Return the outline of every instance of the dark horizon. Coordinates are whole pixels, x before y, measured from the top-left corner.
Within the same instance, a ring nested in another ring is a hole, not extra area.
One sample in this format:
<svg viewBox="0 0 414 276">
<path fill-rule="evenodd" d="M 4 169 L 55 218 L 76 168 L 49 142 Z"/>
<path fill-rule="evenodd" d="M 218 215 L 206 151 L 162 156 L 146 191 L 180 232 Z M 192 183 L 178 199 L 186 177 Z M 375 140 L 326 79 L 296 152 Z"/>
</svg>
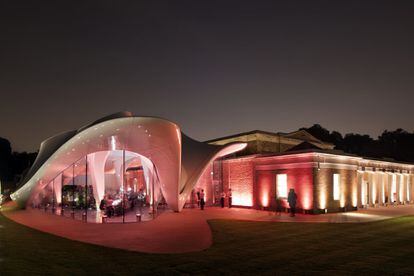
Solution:
<svg viewBox="0 0 414 276">
<path fill-rule="evenodd" d="M 405 129 L 410 132 L 414 131 L 413 116 L 414 34 L 414 3 L 381 1 L 348 1 L 340 4 L 327 1 L 291 1 L 287 3 L 235 1 L 183 2 L 172 4 L 164 2 L 113 4 L 109 2 L 84 1 L 80 4 L 69 2 L 34 3 L 30 1 L 8 2 L 0 4 L 1 25 L 0 52 L 1 131 L 0 136 L 10 140 L 15 151 L 35 151 L 43 140 L 62 131 L 76 129 L 111 113 L 128 110 L 137 115 L 158 116 L 176 122 L 187 135 L 202 141 L 255 129 L 276 132 L 288 132 L 317 123 L 328 129 L 346 133 L 369 134 L 374 139 L 385 130 Z"/>
</svg>

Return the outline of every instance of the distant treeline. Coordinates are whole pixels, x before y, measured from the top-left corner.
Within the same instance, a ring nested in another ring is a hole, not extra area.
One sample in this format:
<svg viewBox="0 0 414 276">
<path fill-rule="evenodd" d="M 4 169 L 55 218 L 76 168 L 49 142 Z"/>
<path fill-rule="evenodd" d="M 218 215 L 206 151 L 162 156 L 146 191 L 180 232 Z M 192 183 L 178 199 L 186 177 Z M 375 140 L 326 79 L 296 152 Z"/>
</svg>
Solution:
<svg viewBox="0 0 414 276">
<path fill-rule="evenodd" d="M 22 175 L 24 175 L 33 163 L 37 155 L 37 152 L 32 153 L 22 152 L 13 152 L 11 146 L 10 142 L 6 139 L 0 137 L 0 179 L 2 183 L 2 190 L 9 189 L 13 190 L 16 184 L 20 179 Z"/>
<path fill-rule="evenodd" d="M 409 162 L 414 162 L 414 132 L 409 132 L 400 128 L 393 131 L 386 130 L 376 139 L 371 138 L 369 135 L 365 135 L 350 133 L 344 136 L 340 133 L 336 131 L 330 131 L 317 124 L 316 124 L 308 128 L 300 128 L 307 131 L 314 136 L 322 141 L 329 142 L 335 145 L 335 149 L 341 150 L 347 153 L 355 154 L 360 156 L 378 158 L 390 158 L 398 161 Z"/>
</svg>

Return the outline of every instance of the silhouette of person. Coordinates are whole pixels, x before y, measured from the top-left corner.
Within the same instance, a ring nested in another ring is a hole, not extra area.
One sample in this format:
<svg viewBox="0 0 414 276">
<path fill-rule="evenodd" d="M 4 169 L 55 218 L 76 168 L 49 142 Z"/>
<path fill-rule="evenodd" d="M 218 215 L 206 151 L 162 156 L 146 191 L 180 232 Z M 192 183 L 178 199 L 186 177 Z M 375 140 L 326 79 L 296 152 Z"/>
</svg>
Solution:
<svg viewBox="0 0 414 276">
<path fill-rule="evenodd" d="M 201 210 L 204 210 L 205 202 L 205 194 L 203 188 L 200 193 L 200 206 Z"/>
<path fill-rule="evenodd" d="M 294 190 L 295 189 L 290 189 L 288 196 L 288 201 L 290 209 L 290 216 L 294 217 L 296 212 L 296 208 L 297 196 Z"/>
<path fill-rule="evenodd" d="M 221 208 L 224 208 L 225 204 L 225 199 L 226 195 L 224 191 L 223 193 L 222 191 L 220 201 Z"/>
</svg>

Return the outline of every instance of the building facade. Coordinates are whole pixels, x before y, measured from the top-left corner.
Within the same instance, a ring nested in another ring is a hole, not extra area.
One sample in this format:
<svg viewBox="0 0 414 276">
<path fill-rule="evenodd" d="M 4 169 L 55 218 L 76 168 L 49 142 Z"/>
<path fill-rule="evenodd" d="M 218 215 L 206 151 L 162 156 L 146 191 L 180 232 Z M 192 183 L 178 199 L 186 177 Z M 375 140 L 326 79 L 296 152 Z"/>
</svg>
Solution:
<svg viewBox="0 0 414 276">
<path fill-rule="evenodd" d="M 194 206 L 202 189 L 206 205 L 219 205 L 221 196 L 232 191 L 232 204 L 239 207 L 272 210 L 276 209 L 276 201 L 281 202 L 285 210 L 289 211 L 287 200 L 288 193 L 292 188 L 297 196 L 297 208 L 304 213 L 315 214 L 352 210 L 383 205 L 413 204 L 414 165 L 386 160 L 377 160 L 350 155 L 334 150 L 334 145 L 322 141 L 303 130 L 287 133 L 275 133 L 256 130 L 203 142 L 196 141 L 182 133 L 177 124 L 161 118 L 136 116 L 128 112 L 122 112 L 105 117 L 78 129 L 58 134 L 44 141 L 41 145 L 37 159 L 23 180 L 20 187 L 11 197 L 22 208 L 40 208 L 52 213 L 92 222 L 130 222 L 145 219 L 152 219 L 159 209 L 168 209 L 179 212 L 185 207 Z"/>
<path fill-rule="evenodd" d="M 331 144 L 325 144 L 308 134 L 304 134 L 302 130 L 301 136 L 307 139 L 300 140 L 296 135 L 296 144 L 287 146 L 287 142 L 271 147 L 275 151 L 266 153 L 250 152 L 241 156 L 234 156 L 215 161 L 210 167 L 210 172 L 206 172 L 196 187 L 208 191 L 208 203 L 217 204 L 221 194 L 231 189 L 234 205 L 258 209 L 274 210 L 276 206 L 276 198 L 281 199 L 286 210 L 288 211 L 287 194 L 293 188 L 298 198 L 297 208 L 305 213 L 318 214 L 328 212 L 349 211 L 358 209 L 383 205 L 409 204 L 413 202 L 414 165 L 391 161 L 364 158 L 343 153 L 332 149 Z M 249 140 L 250 146 L 248 150 L 252 151 L 252 145 L 258 145 L 258 149 L 263 149 L 261 137 L 255 141 Z M 245 140 L 245 134 L 231 136 L 232 142 Z M 221 143 L 219 138 L 213 143 Z M 274 139 L 280 139 L 276 133 Z M 285 151 L 281 153 L 280 149 L 284 147 Z M 313 139 L 312 145 L 308 142 Z M 223 140 L 228 141 L 226 136 Z"/>
</svg>

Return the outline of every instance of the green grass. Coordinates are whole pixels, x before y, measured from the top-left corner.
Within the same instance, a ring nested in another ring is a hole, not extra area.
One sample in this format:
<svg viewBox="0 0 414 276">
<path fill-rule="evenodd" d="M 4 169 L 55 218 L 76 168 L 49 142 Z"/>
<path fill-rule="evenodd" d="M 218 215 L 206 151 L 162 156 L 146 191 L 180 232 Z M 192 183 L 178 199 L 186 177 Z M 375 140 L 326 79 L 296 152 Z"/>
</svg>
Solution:
<svg viewBox="0 0 414 276">
<path fill-rule="evenodd" d="M 6 218 L 0 213 L 0 254 L 0 275 L 49 274 L 59 275 L 156 274 L 258 274 L 377 274 L 381 273 L 392 274 L 414 274 L 414 217 L 402 217 L 379 222 L 359 224 L 320 224 L 253 222 L 214 220 L 209 222 L 212 229 L 214 242 L 212 247 L 202 252 L 183 254 L 151 254 L 132 252 L 97 246 L 69 240 L 27 228 Z"/>
</svg>

